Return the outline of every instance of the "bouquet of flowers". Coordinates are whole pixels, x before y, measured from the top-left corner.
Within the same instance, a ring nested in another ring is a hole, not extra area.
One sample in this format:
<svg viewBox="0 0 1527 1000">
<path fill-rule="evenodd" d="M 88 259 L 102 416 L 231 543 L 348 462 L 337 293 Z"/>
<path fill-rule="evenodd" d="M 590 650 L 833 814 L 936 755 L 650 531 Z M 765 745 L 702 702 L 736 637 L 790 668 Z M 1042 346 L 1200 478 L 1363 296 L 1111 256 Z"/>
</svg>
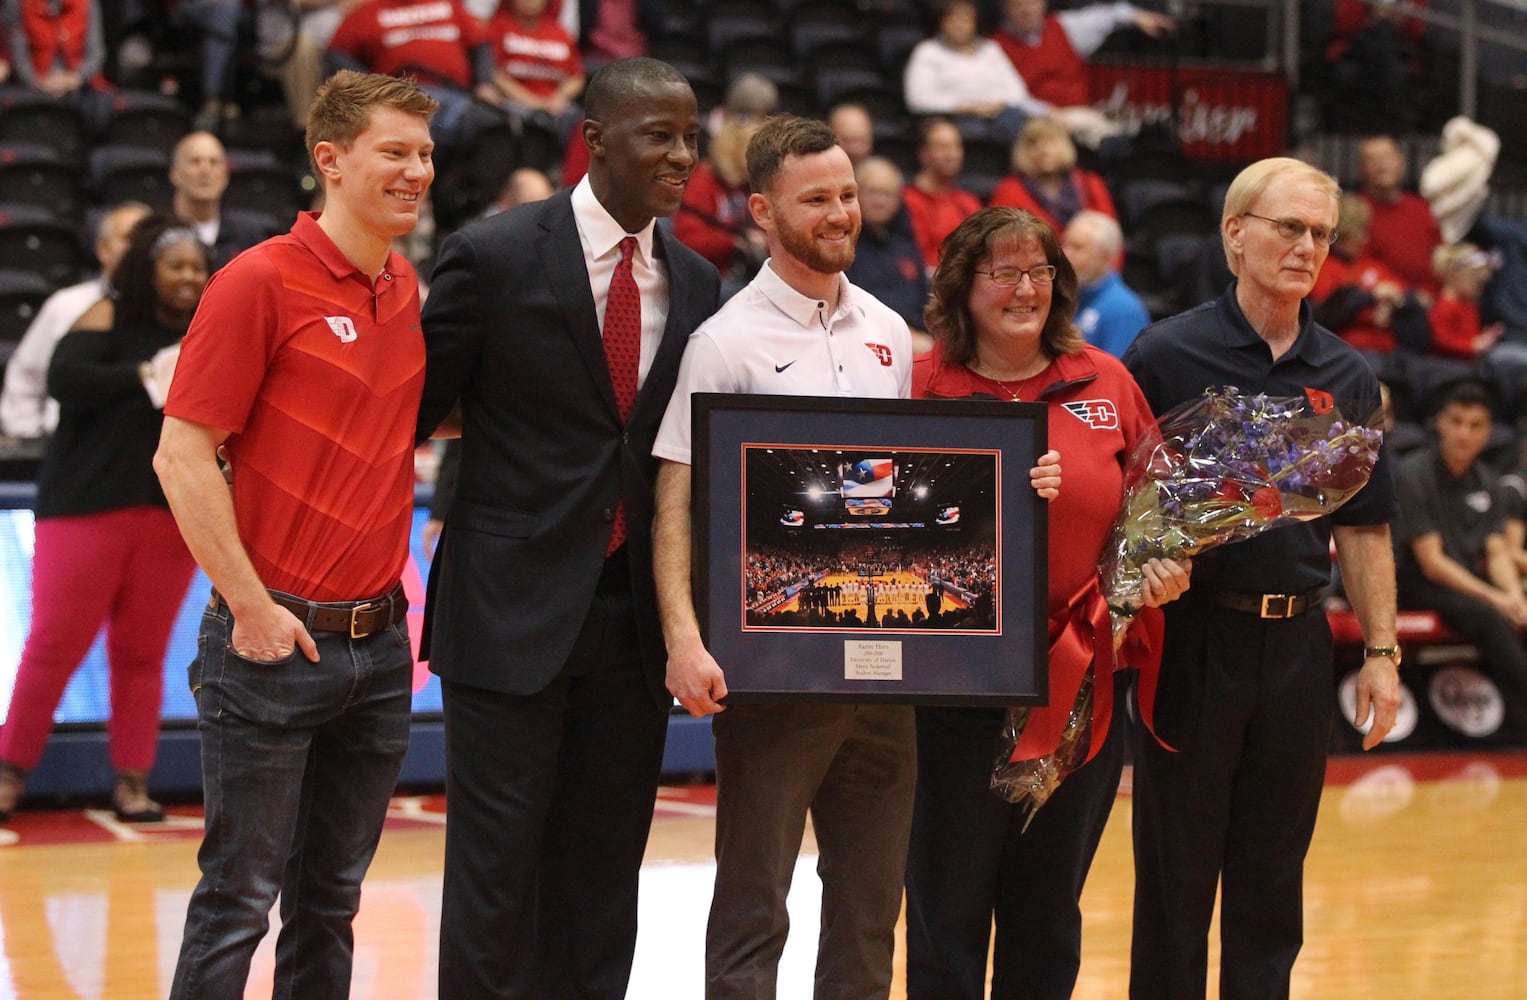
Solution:
<svg viewBox="0 0 1527 1000">
<path fill-rule="evenodd" d="M 1126 467 L 1123 505 L 1100 563 L 1102 591 L 1108 605 L 1115 649 L 1143 604 L 1143 565 L 1152 558 L 1187 558 L 1221 544 L 1249 538 L 1278 525 L 1317 518 L 1334 512 L 1367 483 L 1379 455 L 1382 431 L 1346 420 L 1327 398 L 1319 405 L 1306 399 L 1245 395 L 1233 387 L 1213 388 L 1162 416 L 1158 436 L 1141 440 Z M 1096 680 L 1088 669 L 1055 752 L 1033 759 L 1013 760 L 1029 711 L 1024 708 L 1010 710 L 992 780 L 993 791 L 1009 801 L 1029 805 L 1031 819 L 1065 777 L 1088 760 Z"/>
</svg>

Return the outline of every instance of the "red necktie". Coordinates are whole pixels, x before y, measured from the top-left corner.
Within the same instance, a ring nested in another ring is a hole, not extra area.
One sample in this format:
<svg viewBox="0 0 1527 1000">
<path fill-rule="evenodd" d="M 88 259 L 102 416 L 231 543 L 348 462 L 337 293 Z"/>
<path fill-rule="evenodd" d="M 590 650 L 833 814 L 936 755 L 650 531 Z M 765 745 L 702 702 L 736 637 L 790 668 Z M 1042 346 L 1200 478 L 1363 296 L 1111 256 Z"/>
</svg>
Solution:
<svg viewBox="0 0 1527 1000">
<path fill-rule="evenodd" d="M 626 236 L 619 244 L 621 256 L 614 270 L 608 292 L 603 332 L 603 342 L 615 395 L 622 421 L 628 420 L 635 396 L 640 353 L 641 307 L 639 292 L 632 272 L 632 260 L 637 244 L 636 237 Z M 607 558 L 625 541 L 626 525 L 623 500 L 617 504 L 611 537 L 606 550 Z"/>
</svg>

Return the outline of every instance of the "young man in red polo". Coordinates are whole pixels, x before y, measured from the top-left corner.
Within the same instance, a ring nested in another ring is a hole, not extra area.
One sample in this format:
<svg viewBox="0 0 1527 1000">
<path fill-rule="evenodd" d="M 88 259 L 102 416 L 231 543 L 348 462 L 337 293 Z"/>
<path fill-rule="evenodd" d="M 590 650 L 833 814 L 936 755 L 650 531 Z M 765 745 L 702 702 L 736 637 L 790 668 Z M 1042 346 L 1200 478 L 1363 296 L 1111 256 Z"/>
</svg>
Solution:
<svg viewBox="0 0 1527 1000">
<path fill-rule="evenodd" d="M 413 229 L 434 174 L 429 123 L 437 104 L 409 80 L 343 71 L 322 86 L 309 113 L 306 145 L 326 192 L 323 212 L 301 214 L 291 231 L 244 252 L 210 282 L 183 344 L 155 466 L 185 540 L 214 585 L 190 675 L 201 729 L 206 825 L 172 998 L 242 996 L 252 957 L 279 893 L 282 925 L 276 949 L 276 992 L 297 996 L 346 996 L 354 951 L 351 925 L 409 739 L 412 667 L 401 578 L 412 515 L 412 451 L 425 362 L 417 276 L 389 242 Z M 230 466 L 232 489 L 218 466 L 219 454 Z"/>
</svg>

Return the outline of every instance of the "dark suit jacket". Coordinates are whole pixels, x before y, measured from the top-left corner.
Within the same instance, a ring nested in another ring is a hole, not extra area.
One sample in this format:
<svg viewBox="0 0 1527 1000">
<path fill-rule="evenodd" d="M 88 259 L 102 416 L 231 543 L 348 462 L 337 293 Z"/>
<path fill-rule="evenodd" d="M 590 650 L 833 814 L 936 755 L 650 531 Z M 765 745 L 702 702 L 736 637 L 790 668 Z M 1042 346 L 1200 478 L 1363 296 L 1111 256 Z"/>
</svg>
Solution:
<svg viewBox="0 0 1527 1000">
<path fill-rule="evenodd" d="M 651 569 L 653 498 L 656 464 L 650 450 L 673 388 L 687 336 L 718 307 L 718 277 L 714 267 L 659 229 L 654 236 L 655 255 L 666 260 L 671 300 L 663 340 L 625 426 L 620 421 L 568 191 L 467 226 L 444 241 L 422 318 L 429 360 L 418 428 L 422 440 L 460 400 L 464 425 L 457 492 L 431 569 L 422 653 L 439 676 L 459 683 L 510 694 L 538 693 L 561 671 L 592 602 L 618 499 L 624 498 L 628 531 L 627 547 L 642 656 L 654 698 L 664 706 L 672 702 L 664 687 L 665 658 Z"/>
</svg>

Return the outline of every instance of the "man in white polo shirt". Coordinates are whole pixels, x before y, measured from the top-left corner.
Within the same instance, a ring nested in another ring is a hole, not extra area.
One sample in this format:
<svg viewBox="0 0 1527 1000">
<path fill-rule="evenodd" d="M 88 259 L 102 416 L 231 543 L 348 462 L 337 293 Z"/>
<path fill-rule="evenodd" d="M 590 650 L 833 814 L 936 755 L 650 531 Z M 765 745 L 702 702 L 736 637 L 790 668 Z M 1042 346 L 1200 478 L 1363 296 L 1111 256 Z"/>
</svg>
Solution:
<svg viewBox="0 0 1527 1000">
<path fill-rule="evenodd" d="M 657 482 L 654 568 L 668 658 L 667 687 L 695 717 L 715 712 L 717 786 L 717 875 L 706 941 L 706 997 L 774 998 L 777 964 L 789 930 L 785 901 L 809 810 L 823 861 L 823 926 L 817 961 L 816 990 L 818 997 L 867 997 L 888 995 L 915 780 L 915 728 L 910 705 L 785 702 L 722 706 L 726 677 L 701 640 L 690 587 L 691 393 L 702 391 L 869 397 L 908 397 L 912 351 L 908 326 L 895 312 L 845 279 L 862 223 L 853 166 L 830 128 L 820 122 L 782 115 L 769 120 L 748 144 L 749 210 L 767 238 L 770 258 L 753 281 L 692 334 L 653 453 L 663 461 Z"/>
</svg>

